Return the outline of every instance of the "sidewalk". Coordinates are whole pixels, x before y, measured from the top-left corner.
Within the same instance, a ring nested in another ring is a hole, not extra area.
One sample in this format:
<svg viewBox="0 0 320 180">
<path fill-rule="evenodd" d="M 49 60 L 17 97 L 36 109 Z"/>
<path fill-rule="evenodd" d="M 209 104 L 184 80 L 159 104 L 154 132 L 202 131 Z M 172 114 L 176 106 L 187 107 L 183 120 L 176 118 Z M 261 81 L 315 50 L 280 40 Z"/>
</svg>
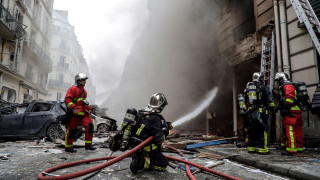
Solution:
<svg viewBox="0 0 320 180">
<path fill-rule="evenodd" d="M 216 146 L 209 146 L 201 148 L 197 148 L 198 151 L 203 152 L 210 152 L 220 154 L 226 156 L 230 160 L 234 161 L 254 167 L 281 175 L 296 179 L 309 179 L 307 180 L 316 179 L 320 180 L 320 152 L 314 149 L 306 150 L 302 153 L 300 153 L 296 156 L 282 156 L 281 154 L 282 150 L 278 150 L 274 148 L 270 148 L 270 154 L 266 155 L 252 154 L 247 153 L 246 148 L 237 148 L 234 144 L 234 147 L 226 147 L 223 145 Z"/>
</svg>

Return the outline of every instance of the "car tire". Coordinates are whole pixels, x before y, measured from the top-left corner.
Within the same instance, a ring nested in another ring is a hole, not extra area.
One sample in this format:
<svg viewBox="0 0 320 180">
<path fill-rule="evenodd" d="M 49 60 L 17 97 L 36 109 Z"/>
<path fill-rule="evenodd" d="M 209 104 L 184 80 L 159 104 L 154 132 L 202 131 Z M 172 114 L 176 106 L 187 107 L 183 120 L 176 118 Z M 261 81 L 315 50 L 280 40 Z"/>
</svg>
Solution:
<svg viewBox="0 0 320 180">
<path fill-rule="evenodd" d="M 110 129 L 110 128 L 107 124 L 103 123 L 104 124 L 99 124 L 97 128 L 97 134 L 100 134 L 105 133 L 111 130 Z"/>
<path fill-rule="evenodd" d="M 64 140 L 65 136 L 65 133 L 61 127 L 61 125 L 59 124 L 52 124 L 52 126 L 51 124 L 47 130 L 47 136 L 49 139 L 50 140 L 54 142 L 58 139 Z"/>
</svg>

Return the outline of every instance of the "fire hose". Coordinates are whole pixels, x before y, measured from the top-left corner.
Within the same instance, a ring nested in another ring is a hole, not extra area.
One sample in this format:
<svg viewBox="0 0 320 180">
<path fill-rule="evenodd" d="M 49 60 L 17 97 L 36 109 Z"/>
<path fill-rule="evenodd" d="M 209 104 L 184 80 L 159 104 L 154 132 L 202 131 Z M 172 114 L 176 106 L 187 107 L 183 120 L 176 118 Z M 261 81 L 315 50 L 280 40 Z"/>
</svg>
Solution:
<svg viewBox="0 0 320 180">
<path fill-rule="evenodd" d="M 102 169 L 115 163 L 131 155 L 147 144 L 152 141 L 153 137 L 152 136 L 147 139 L 134 148 L 127 152 L 119 156 L 113 156 L 97 158 L 67 163 L 54 167 L 45 170 L 39 173 L 37 177 L 40 180 L 52 179 L 53 180 L 66 179 L 70 179 L 85 175 Z M 112 159 L 111 161 L 105 162 L 93 167 L 76 172 L 68 174 L 55 176 L 43 176 L 47 174 L 49 175 L 51 174 L 49 173 L 57 170 L 75 166 L 80 164 L 98 161 L 105 160 L 109 160 L 107 159 Z M 229 179 L 234 179 L 239 180 L 239 178 L 234 177 L 202 166 L 182 159 L 176 158 L 169 156 L 164 156 L 167 158 L 175 161 L 179 161 L 196 167 L 202 170 L 204 170 L 216 175 Z M 189 171 L 191 170 L 188 167 Z"/>
<path fill-rule="evenodd" d="M 196 180 L 196 179 L 191 172 L 188 164 L 185 164 L 187 174 L 191 180 Z M 163 146 L 163 148 L 167 148 L 177 151 L 182 157 L 186 157 L 185 156 L 182 152 L 177 149 L 170 146 Z"/>
</svg>

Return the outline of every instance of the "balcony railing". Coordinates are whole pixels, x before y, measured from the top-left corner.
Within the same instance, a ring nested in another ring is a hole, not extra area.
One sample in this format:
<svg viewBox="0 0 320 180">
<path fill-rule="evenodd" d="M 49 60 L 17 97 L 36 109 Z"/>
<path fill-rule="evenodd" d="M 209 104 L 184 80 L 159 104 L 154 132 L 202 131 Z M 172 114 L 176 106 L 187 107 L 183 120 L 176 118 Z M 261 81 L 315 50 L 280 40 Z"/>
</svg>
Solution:
<svg viewBox="0 0 320 180">
<path fill-rule="evenodd" d="M 60 81 L 51 79 L 50 81 L 49 79 L 49 86 L 53 87 L 57 87 L 66 89 L 70 87 L 71 85 L 71 83 Z"/>
<path fill-rule="evenodd" d="M 40 59 L 41 59 L 50 66 L 51 69 L 52 65 L 52 62 L 48 54 L 40 48 L 32 38 L 29 38 L 29 40 L 27 44 L 27 45 L 36 55 L 40 57 Z"/>
<path fill-rule="evenodd" d="M 1 21 L 19 38 L 20 38 L 26 34 L 26 32 L 23 28 L 20 23 L 18 23 L 16 19 L 10 14 L 2 4 L 0 4 L 0 21 Z"/>
</svg>

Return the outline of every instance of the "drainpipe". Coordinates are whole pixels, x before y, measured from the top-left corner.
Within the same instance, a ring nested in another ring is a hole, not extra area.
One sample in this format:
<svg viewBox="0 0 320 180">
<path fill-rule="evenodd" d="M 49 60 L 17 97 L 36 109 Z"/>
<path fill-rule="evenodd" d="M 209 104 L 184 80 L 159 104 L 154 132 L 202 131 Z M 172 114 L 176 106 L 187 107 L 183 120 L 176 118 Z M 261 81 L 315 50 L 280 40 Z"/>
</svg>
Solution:
<svg viewBox="0 0 320 180">
<path fill-rule="evenodd" d="M 233 69 L 233 74 L 232 72 L 233 76 L 233 131 L 235 136 L 237 136 L 237 110 L 236 106 L 237 102 L 236 93 L 235 78 L 235 69 Z"/>
<path fill-rule="evenodd" d="M 274 0 L 274 12 L 275 26 L 276 40 L 277 56 L 278 70 L 276 71 L 280 72 L 283 71 L 282 66 L 282 62 L 281 47 L 280 30 L 279 15 L 279 11 L 278 0 Z"/>
<path fill-rule="evenodd" d="M 283 72 L 284 72 L 290 76 L 290 69 L 289 60 L 288 45 L 287 30 L 287 26 L 286 13 L 285 0 L 279 0 L 280 21 L 281 35 L 282 48 L 282 52 L 283 58 L 282 56 L 283 62 Z"/>
</svg>

